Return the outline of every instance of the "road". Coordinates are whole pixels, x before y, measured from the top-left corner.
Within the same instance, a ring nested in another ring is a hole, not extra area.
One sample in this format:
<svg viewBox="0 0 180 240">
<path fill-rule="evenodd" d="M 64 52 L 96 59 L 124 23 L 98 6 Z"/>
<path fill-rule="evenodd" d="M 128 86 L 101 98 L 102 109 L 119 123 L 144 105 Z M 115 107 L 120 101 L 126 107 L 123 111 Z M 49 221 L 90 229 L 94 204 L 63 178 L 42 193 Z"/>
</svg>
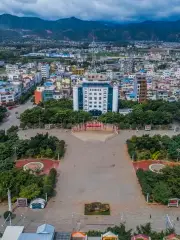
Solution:
<svg viewBox="0 0 180 240">
<path fill-rule="evenodd" d="M 9 114 L 10 114 L 9 117 L 8 117 L 0 124 L 0 128 L 2 131 L 2 129 L 6 130 L 12 126 L 13 125 L 18 126 L 20 125 L 20 121 L 21 120 L 17 119 L 17 115 L 19 115 L 25 111 L 26 109 L 34 107 L 33 106 L 33 104 L 30 100 L 28 101 L 24 104 L 18 106 L 18 107 L 11 109 L 13 110 L 8 110 Z M 18 114 L 15 113 L 18 112 Z"/>
</svg>

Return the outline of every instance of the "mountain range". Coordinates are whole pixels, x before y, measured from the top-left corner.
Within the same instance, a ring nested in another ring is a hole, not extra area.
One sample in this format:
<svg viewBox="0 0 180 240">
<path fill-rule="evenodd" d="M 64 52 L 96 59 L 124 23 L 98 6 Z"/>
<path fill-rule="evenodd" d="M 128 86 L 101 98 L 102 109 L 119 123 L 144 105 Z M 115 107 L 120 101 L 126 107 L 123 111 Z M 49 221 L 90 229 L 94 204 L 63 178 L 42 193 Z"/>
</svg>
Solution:
<svg viewBox="0 0 180 240">
<path fill-rule="evenodd" d="M 97 21 L 86 21 L 78 19 L 74 17 L 69 18 L 61 19 L 54 21 L 44 20 L 39 18 L 33 17 L 19 17 L 8 14 L 2 14 L 0 17 L 0 36 L 3 40 L 3 38 L 26 37 L 42 37 L 55 39 L 70 40 L 92 40 L 93 36 L 97 41 L 124 41 L 133 40 L 164 41 L 180 41 L 180 20 L 176 21 L 148 21 L 137 23 L 131 23 L 125 24 Z"/>
</svg>

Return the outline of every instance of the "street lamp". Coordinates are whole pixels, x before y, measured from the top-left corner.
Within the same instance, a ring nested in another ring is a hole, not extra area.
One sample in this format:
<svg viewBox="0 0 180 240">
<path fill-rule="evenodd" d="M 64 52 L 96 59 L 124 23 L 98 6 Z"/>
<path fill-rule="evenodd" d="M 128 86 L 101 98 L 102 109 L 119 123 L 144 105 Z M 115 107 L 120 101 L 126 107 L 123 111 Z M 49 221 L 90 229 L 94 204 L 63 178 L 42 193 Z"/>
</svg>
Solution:
<svg viewBox="0 0 180 240">
<path fill-rule="evenodd" d="M 179 161 L 180 148 L 176 149 L 176 150 L 178 154 L 177 161 Z"/>
</svg>

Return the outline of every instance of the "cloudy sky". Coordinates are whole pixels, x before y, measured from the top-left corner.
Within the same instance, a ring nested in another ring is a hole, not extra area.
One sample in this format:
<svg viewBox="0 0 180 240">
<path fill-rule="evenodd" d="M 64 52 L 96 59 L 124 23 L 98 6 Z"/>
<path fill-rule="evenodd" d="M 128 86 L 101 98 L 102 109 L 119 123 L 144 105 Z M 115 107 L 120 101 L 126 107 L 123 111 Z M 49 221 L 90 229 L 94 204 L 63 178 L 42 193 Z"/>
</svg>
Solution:
<svg viewBox="0 0 180 240">
<path fill-rule="evenodd" d="M 180 14 L 180 0 L 0 0 L 0 13 L 8 13 L 20 16 L 37 16 L 46 19 L 55 19 L 75 16 L 76 17 L 81 19 L 92 20 L 104 20 L 125 22 L 128 21 L 134 21 L 168 19 L 178 19 L 178 15 Z"/>
</svg>

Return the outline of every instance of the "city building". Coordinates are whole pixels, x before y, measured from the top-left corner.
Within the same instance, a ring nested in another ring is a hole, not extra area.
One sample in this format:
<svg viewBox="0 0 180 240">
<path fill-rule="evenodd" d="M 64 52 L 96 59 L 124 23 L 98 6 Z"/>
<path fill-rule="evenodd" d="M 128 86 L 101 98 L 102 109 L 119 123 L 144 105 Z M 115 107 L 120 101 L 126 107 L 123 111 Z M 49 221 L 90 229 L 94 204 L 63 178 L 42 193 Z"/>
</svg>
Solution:
<svg viewBox="0 0 180 240">
<path fill-rule="evenodd" d="M 16 83 L 12 83 L 4 81 L 0 81 L 0 105 L 12 105 L 20 98 L 22 91 L 21 93 L 22 89 L 22 85 L 19 81 L 16 85 Z"/>
<path fill-rule="evenodd" d="M 147 96 L 147 84 L 146 75 L 143 73 L 138 73 L 136 76 L 135 80 L 134 81 L 134 92 L 136 96 L 136 100 L 140 103 L 144 102 L 145 100 L 146 102 Z"/>
<path fill-rule="evenodd" d="M 89 73 L 87 76 L 87 78 L 83 80 L 81 84 L 78 84 L 73 87 L 73 105 L 74 111 L 83 110 L 88 112 L 92 112 L 95 115 L 100 115 L 101 113 L 105 113 L 109 111 L 117 112 L 118 110 L 118 95 L 119 89 L 118 84 L 113 82 L 109 80 L 105 74 Z"/>
<path fill-rule="evenodd" d="M 50 68 L 49 64 L 48 64 L 44 63 L 46 64 L 41 64 L 41 72 L 42 78 L 44 78 L 48 79 L 50 75 Z"/>
<path fill-rule="evenodd" d="M 85 69 L 83 68 L 76 68 L 72 69 L 73 74 L 78 75 L 84 75 L 85 71 Z"/>
</svg>

